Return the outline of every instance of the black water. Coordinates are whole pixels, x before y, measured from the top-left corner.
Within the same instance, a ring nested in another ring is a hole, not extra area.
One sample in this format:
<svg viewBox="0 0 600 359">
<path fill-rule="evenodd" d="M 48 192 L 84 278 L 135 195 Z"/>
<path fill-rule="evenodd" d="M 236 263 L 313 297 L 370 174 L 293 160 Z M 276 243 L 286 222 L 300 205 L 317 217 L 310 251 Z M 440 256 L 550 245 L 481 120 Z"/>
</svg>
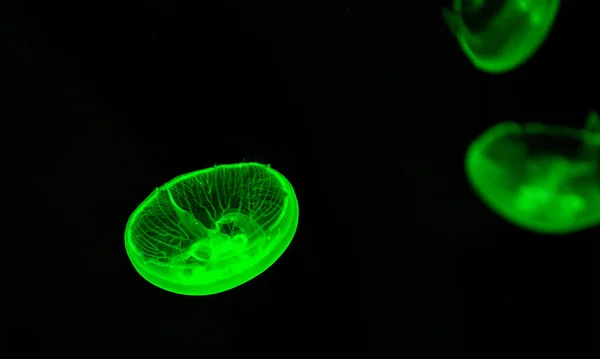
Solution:
<svg viewBox="0 0 600 359">
<path fill-rule="evenodd" d="M 563 3 L 554 31 L 537 55 L 521 68 L 498 77 L 478 72 L 468 61 L 441 19 L 439 4 L 427 1 L 398 2 L 382 5 L 366 2 L 261 5 L 233 2 L 206 5 L 178 2 L 54 3 L 3 12 L 0 23 L 1 85 L 5 91 L 0 100 L 3 196 L 4 319 L 8 353 L 69 354 L 204 356 L 215 358 L 317 356 L 363 358 L 508 357 L 518 353 L 535 357 L 568 349 L 570 357 L 591 358 L 593 316 L 597 314 L 597 230 L 557 238 L 530 233 L 508 224 L 484 206 L 469 187 L 463 168 L 465 149 L 483 130 L 500 121 L 539 121 L 579 126 L 591 109 L 598 108 L 598 60 L 593 5 Z M 217 296 L 180 297 L 151 286 L 136 273 L 125 253 L 123 233 L 129 215 L 154 189 L 178 175 L 217 164 L 252 160 L 270 164 L 293 183 L 300 205 L 300 225 L 291 246 L 272 267 L 249 283 Z"/>
</svg>

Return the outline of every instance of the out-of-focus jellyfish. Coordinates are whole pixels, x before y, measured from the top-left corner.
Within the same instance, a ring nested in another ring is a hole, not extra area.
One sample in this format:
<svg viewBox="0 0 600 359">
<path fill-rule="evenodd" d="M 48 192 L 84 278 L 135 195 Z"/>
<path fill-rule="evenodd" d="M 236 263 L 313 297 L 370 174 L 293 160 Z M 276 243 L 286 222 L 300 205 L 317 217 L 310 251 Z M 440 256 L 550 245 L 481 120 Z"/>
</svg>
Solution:
<svg viewBox="0 0 600 359">
<path fill-rule="evenodd" d="M 129 218 L 125 232 L 125 246 L 128 256 L 137 272 L 149 282 L 167 291 L 188 295 L 207 295 L 225 291 L 247 282 L 267 269 L 279 258 L 289 245 L 296 231 L 299 215 L 298 202 L 291 184 L 284 176 L 267 165 L 256 163 L 241 163 L 213 167 L 179 176 L 158 188 L 137 207 Z"/>
<path fill-rule="evenodd" d="M 492 73 L 503 73 L 514 69 L 522 65 L 538 50 L 545 40 L 555 20 L 560 4 L 560 0 L 454 0 L 453 11 L 442 9 L 442 14 L 446 22 L 457 39 L 463 51 L 475 67 L 485 72 Z"/>
<path fill-rule="evenodd" d="M 591 112 L 588 117 L 586 127 L 581 129 L 535 123 L 523 123 L 503 122 L 488 129 L 471 144 L 466 155 L 465 165 L 468 178 L 476 193 L 488 207 L 510 222 L 518 226 L 538 233 L 557 234 L 565 234 L 589 228 L 600 224 L 600 181 L 598 169 L 598 155 L 600 151 L 600 118 L 596 112 Z"/>
</svg>

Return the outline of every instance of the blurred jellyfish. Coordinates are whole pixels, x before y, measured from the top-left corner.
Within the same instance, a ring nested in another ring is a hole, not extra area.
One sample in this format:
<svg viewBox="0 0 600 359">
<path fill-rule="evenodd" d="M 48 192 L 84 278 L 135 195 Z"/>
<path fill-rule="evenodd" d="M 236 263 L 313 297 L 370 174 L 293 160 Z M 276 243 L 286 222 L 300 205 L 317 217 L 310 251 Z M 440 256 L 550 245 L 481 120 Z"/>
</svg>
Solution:
<svg viewBox="0 0 600 359">
<path fill-rule="evenodd" d="M 466 155 L 465 165 L 469 180 L 476 193 L 488 207 L 512 223 L 531 231 L 552 234 L 564 234 L 581 230 L 600 224 L 600 179 L 598 170 L 598 154 L 600 150 L 600 118 L 596 112 L 591 112 L 585 128 L 579 129 L 535 123 L 518 124 L 511 122 L 500 123 L 488 129 L 471 144 Z"/>
<path fill-rule="evenodd" d="M 522 65 L 537 52 L 547 37 L 554 23 L 560 4 L 560 0 L 454 0 L 453 11 L 442 9 L 444 19 L 457 39 L 463 51 L 476 68 L 489 73 L 503 73 L 514 69 Z"/>
</svg>

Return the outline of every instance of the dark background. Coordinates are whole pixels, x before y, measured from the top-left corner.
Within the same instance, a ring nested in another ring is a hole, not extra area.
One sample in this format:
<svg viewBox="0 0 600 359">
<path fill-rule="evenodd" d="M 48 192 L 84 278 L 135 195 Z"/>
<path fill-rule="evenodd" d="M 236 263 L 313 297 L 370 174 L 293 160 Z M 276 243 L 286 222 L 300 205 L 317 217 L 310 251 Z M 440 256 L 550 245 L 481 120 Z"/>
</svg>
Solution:
<svg viewBox="0 0 600 359">
<path fill-rule="evenodd" d="M 555 27 L 539 52 L 521 68 L 497 77 L 474 70 L 441 19 L 440 8 L 444 1 L 393 2 L 384 6 L 363 2 L 256 4 L 233 2 L 203 5 L 153 1 L 50 3 L 4 11 L 0 21 L 1 81 L 4 94 L 0 100 L 2 161 L 5 200 L 3 234 L 6 284 L 3 288 L 5 338 L 12 353 L 81 355 L 162 355 L 224 358 L 309 356 L 366 358 L 503 357 L 565 351 L 570 357 L 591 358 L 592 327 L 598 277 L 593 274 L 593 261 L 598 259 L 595 229 L 559 238 L 532 234 L 509 225 L 484 206 L 470 190 L 462 165 L 467 145 L 487 127 L 504 120 L 535 121 L 581 126 L 589 110 L 600 108 L 598 34 L 592 2 L 563 2 Z M 128 216 L 153 189 L 180 174 L 218 164 L 249 160 L 269 163 L 293 182 L 300 204 L 300 225 L 291 246 L 271 268 L 250 282 L 224 293 L 205 297 L 178 296 L 153 287 L 135 272 L 124 251 L 123 234 Z"/>
</svg>

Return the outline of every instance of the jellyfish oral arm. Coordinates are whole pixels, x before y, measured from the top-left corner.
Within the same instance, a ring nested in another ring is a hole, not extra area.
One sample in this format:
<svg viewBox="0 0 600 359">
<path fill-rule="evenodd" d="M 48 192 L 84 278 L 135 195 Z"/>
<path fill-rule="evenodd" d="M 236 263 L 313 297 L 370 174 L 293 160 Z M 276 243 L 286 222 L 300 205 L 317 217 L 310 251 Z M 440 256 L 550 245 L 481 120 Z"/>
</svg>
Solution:
<svg viewBox="0 0 600 359">
<path fill-rule="evenodd" d="M 232 222 L 239 228 L 241 233 L 238 235 L 242 235 L 249 239 L 256 239 L 260 237 L 265 235 L 263 230 L 253 219 L 246 215 L 242 213 L 229 213 L 222 217 L 217 223 L 227 223 Z"/>
<path fill-rule="evenodd" d="M 167 191 L 171 203 L 179 219 L 182 226 L 189 231 L 199 238 L 207 238 L 209 235 L 208 231 L 201 222 L 196 219 L 190 212 L 184 210 L 178 206 L 175 202 L 170 190 L 168 188 Z"/>
</svg>

